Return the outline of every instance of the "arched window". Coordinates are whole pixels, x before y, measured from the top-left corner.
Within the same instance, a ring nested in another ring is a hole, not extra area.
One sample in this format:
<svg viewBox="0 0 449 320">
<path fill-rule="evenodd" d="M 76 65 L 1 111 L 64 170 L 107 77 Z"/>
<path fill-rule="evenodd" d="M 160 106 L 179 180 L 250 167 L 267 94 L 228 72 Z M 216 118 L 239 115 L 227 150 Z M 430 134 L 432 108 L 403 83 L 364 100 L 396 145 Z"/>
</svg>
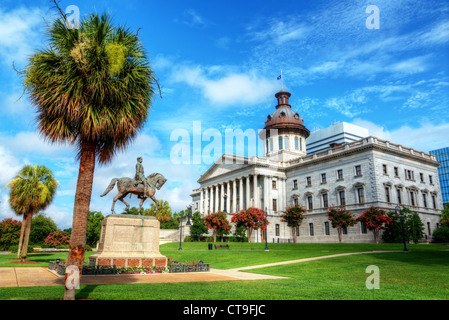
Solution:
<svg viewBox="0 0 449 320">
<path fill-rule="evenodd" d="M 288 150 L 289 150 L 289 137 L 287 136 L 284 137 L 285 149 Z"/>
<path fill-rule="evenodd" d="M 282 150 L 283 148 L 283 137 L 281 136 L 279 136 L 279 150 Z"/>
<path fill-rule="evenodd" d="M 295 150 L 299 150 L 299 139 L 296 135 L 294 142 L 295 140 L 294 144 L 295 142 Z"/>
</svg>

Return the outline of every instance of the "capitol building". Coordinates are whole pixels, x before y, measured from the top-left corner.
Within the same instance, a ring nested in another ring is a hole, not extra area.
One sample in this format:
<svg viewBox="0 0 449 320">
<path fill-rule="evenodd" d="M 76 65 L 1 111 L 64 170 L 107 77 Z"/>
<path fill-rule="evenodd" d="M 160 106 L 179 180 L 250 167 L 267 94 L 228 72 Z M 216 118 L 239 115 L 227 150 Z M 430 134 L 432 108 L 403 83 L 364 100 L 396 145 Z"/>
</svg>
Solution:
<svg viewBox="0 0 449 320">
<path fill-rule="evenodd" d="M 332 228 L 327 218 L 326 210 L 332 206 L 345 206 L 356 218 L 367 208 L 375 206 L 392 212 L 397 205 L 408 207 L 418 213 L 424 223 L 426 236 L 430 236 L 437 227 L 443 205 L 437 170 L 439 163 L 433 155 L 368 135 L 368 130 L 343 122 L 312 133 L 304 126 L 304 121 L 289 103 L 290 93 L 283 89 L 275 94 L 277 104 L 274 111 L 267 117 L 261 138 L 264 146 L 264 156 L 244 157 L 225 153 L 198 180 L 200 187 L 192 192 L 193 211 L 199 211 L 203 216 L 211 212 L 226 211 L 230 222 L 232 213 L 251 207 L 266 209 L 269 222 L 267 236 L 268 242 L 284 242 L 291 238 L 291 228 L 282 222 L 281 215 L 286 208 L 297 203 L 308 209 L 300 227 L 296 229 L 297 242 L 338 242 L 337 230 Z M 374 242 L 373 234 L 362 224 L 358 223 L 344 230 L 342 242 Z M 253 242 L 261 241 L 265 236 L 259 231 L 253 232 Z"/>
</svg>

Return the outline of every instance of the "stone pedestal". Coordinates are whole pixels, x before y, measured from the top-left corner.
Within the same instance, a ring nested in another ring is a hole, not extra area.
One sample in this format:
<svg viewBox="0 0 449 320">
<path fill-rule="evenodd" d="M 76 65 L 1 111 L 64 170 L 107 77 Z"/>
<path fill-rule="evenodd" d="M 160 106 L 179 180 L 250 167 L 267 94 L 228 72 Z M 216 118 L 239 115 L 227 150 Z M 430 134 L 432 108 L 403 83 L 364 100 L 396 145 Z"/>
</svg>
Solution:
<svg viewBox="0 0 449 320">
<path fill-rule="evenodd" d="M 131 215 L 118 215 L 114 214 L 108 216 L 103 220 L 102 225 L 99 245 L 96 254 L 89 257 L 89 265 L 114 265 L 117 267 L 149 267 L 159 265 L 165 266 L 168 259 L 159 252 L 159 243 L 160 223 L 155 217 Z"/>
</svg>

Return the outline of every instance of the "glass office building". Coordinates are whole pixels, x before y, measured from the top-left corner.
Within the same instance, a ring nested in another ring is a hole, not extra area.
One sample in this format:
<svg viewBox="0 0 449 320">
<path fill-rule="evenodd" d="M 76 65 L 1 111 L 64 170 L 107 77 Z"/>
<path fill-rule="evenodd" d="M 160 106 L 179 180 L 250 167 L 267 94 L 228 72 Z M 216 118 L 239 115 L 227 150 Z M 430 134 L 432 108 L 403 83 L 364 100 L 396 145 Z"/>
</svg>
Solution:
<svg viewBox="0 0 449 320">
<path fill-rule="evenodd" d="M 428 152 L 436 156 L 436 160 L 442 164 L 438 168 L 439 180 L 443 199 L 443 203 L 449 203 L 449 147 L 435 150 Z"/>
</svg>

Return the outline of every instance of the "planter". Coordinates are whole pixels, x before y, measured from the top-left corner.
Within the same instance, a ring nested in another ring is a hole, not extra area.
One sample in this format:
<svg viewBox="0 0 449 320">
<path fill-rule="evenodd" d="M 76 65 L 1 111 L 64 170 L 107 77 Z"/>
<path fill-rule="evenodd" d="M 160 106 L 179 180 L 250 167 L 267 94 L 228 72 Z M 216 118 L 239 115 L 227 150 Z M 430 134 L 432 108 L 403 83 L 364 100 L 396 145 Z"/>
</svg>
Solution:
<svg viewBox="0 0 449 320">
<path fill-rule="evenodd" d="M 205 264 L 201 262 L 200 263 L 194 264 L 182 264 L 174 263 L 170 264 L 169 273 L 177 273 L 196 272 L 209 272 L 210 270 L 210 264 Z"/>
<path fill-rule="evenodd" d="M 115 265 L 111 266 L 95 265 L 97 266 L 83 266 L 82 273 L 82 275 L 100 275 L 113 274 L 117 274 Z M 65 274 L 65 265 L 62 263 L 57 262 L 59 261 L 49 261 L 49 265 L 48 269 L 51 270 L 55 270 L 58 275 L 64 276 Z"/>
</svg>

